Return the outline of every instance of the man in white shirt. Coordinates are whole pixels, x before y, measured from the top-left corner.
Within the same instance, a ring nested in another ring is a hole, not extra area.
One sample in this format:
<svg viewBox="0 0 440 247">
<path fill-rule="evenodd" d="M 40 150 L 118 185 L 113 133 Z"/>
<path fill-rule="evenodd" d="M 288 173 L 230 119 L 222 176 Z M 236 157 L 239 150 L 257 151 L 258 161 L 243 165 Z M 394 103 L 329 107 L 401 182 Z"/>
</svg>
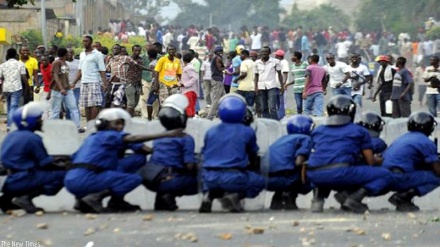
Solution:
<svg viewBox="0 0 440 247">
<path fill-rule="evenodd" d="M 288 61 L 284 58 L 285 52 L 282 50 L 277 50 L 275 53 L 275 58 L 279 60 L 280 62 L 281 68 L 281 72 L 283 76 L 283 80 L 281 83 L 277 77 L 276 79 L 278 84 L 283 85 L 285 85 L 287 81 L 289 70 L 289 65 Z M 278 107 L 278 119 L 282 119 L 286 114 L 285 115 L 285 110 L 286 94 L 284 94 L 279 96 Z"/>
<path fill-rule="evenodd" d="M 351 81 L 349 82 L 350 73 L 346 72 L 347 67 L 346 63 L 335 60 L 335 54 L 329 53 L 326 57 L 327 63 L 324 67 L 327 73 L 326 86 L 329 82 L 333 95 L 345 95 L 351 98 L 351 92 L 352 88 Z"/>
<path fill-rule="evenodd" d="M 435 117 L 437 117 L 437 112 L 440 107 L 440 95 L 438 91 L 438 88 L 433 88 L 430 83 L 432 79 L 432 78 L 437 77 L 435 78 L 440 79 L 440 61 L 438 56 L 434 56 L 430 57 L 430 66 L 426 68 L 426 69 L 423 76 L 424 81 L 428 84 L 426 93 L 427 97 L 428 109 L 431 114 Z"/>
<path fill-rule="evenodd" d="M 14 111 L 18 108 L 20 103 L 20 99 L 24 91 L 28 90 L 29 85 L 28 80 L 26 76 L 26 69 L 24 63 L 18 61 L 18 55 L 17 50 L 13 48 L 8 48 L 6 55 L 6 59 L 7 61 L 0 65 L 0 78 L 3 78 L 3 83 L 0 84 L 2 88 L 2 97 L 6 100 L 7 108 L 7 127 L 8 131 L 12 121 L 12 115 Z"/>
<path fill-rule="evenodd" d="M 259 52 L 262 48 L 262 44 L 261 40 L 262 34 L 256 29 L 250 37 L 251 41 L 251 50 L 253 50 Z"/>
<path fill-rule="evenodd" d="M 277 107 L 279 99 L 280 94 L 283 94 L 284 90 L 284 82 L 283 77 L 281 71 L 281 66 L 279 60 L 271 57 L 270 58 L 271 50 L 269 47 L 265 46 L 261 50 L 261 59 L 257 60 L 255 63 L 254 71 L 255 75 L 254 79 L 256 96 L 259 103 L 260 108 L 262 111 L 262 116 L 265 118 L 270 118 L 278 121 L 278 114 Z M 276 75 L 282 84 L 278 83 L 276 79 Z"/>
<path fill-rule="evenodd" d="M 352 86 L 351 95 L 352 99 L 362 108 L 362 98 L 364 91 L 364 84 L 368 83 L 369 86 L 371 86 L 372 80 L 372 76 L 369 70 L 365 65 L 361 64 L 361 58 L 359 54 L 353 53 L 350 58 L 350 62 L 351 62 L 349 66 L 347 66 L 346 70 L 350 75 L 349 82 Z"/>
</svg>

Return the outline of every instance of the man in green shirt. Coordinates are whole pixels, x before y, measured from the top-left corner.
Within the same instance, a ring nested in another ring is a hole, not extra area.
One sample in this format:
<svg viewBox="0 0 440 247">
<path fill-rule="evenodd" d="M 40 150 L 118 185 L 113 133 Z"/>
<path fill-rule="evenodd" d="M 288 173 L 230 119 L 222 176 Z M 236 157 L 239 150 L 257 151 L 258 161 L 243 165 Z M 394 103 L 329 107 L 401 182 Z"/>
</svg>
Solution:
<svg viewBox="0 0 440 247">
<path fill-rule="evenodd" d="M 285 91 L 289 85 L 293 85 L 295 101 L 297 106 L 297 112 L 298 114 L 302 114 L 303 110 L 303 103 L 302 94 L 304 90 L 305 82 L 305 78 L 306 68 L 309 64 L 305 61 L 301 61 L 302 56 L 302 52 L 295 51 L 292 55 L 291 60 L 293 63 L 291 66 L 291 71 L 293 78 L 294 79 L 290 82 L 285 84 Z"/>
</svg>

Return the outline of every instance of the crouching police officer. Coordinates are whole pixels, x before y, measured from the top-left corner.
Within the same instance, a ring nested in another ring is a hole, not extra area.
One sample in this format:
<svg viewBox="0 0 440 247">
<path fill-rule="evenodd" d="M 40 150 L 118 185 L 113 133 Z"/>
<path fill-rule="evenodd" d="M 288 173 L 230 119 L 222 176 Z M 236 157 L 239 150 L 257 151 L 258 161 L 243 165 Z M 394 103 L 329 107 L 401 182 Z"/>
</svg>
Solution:
<svg viewBox="0 0 440 247">
<path fill-rule="evenodd" d="M 426 112 L 414 112 L 408 119 L 408 132 L 396 139 L 384 153 L 384 157 L 383 166 L 391 170 L 393 175 L 393 183 L 390 184 L 389 189 L 396 192 L 389 198 L 389 202 L 395 206 L 397 211 L 407 212 L 418 211 L 419 207 L 415 205 L 412 201 L 415 196 L 423 196 L 432 191 L 440 185 L 440 161 L 437 154 L 437 148 L 433 141 L 428 138 L 433 131 L 437 123 L 432 115 Z"/>
<path fill-rule="evenodd" d="M 1 156 L 3 165 L 9 172 L 2 191 L 3 195 L 0 199 L 0 209 L 5 212 L 10 209 L 22 208 L 28 213 L 33 213 L 44 210 L 33 205 L 32 199 L 40 195 L 55 195 L 62 189 L 65 172 L 68 161 L 64 159 L 55 159 L 49 156 L 40 136 L 35 133 L 35 131 L 41 131 L 43 123 L 42 117 L 44 110 L 44 106 L 39 103 L 31 102 L 13 112 L 12 119 L 18 129 L 12 132 L 6 136 L 2 143 Z"/>
<path fill-rule="evenodd" d="M 232 212 L 238 212 L 243 211 L 240 201 L 245 198 L 255 198 L 265 188 L 265 178 L 250 169 L 257 169 L 257 153 L 259 149 L 256 142 L 256 135 L 254 130 L 243 123 L 246 116 L 246 104 L 244 98 L 236 94 L 228 94 L 221 99 L 219 103 L 218 114 L 222 122 L 208 130 L 205 136 L 202 152 L 203 157 L 202 174 L 203 191 L 204 195 L 202 204 L 198 212 L 207 213 L 211 212 L 212 202 L 214 198 L 221 198 L 222 206 Z"/>
<path fill-rule="evenodd" d="M 313 119 L 305 115 L 295 115 L 288 119 L 286 127 L 288 134 L 280 138 L 269 147 L 270 162 L 269 171 L 269 177 L 267 190 L 276 192 L 272 198 L 270 209 L 275 210 L 293 210 L 297 209 L 296 200 L 298 193 L 305 194 L 309 193 L 311 189 L 310 183 L 303 184 L 301 178 L 301 169 L 304 162 L 310 154 L 312 146 L 312 141 L 310 134 L 314 127 Z"/>
<path fill-rule="evenodd" d="M 354 189 L 354 191 L 346 196 L 335 197 L 342 205 L 343 209 L 357 213 L 363 213 L 368 209 L 367 205 L 362 203 L 362 199 L 366 196 L 378 195 L 388 185 L 391 178 L 391 172 L 387 169 L 379 167 L 371 167 L 374 165 L 379 165 L 382 160 L 377 160 L 373 155 L 371 137 L 366 129 L 358 125 L 353 123 L 356 108 L 356 104 L 350 97 L 339 95 L 331 98 L 327 105 L 327 109 L 329 116 L 326 120 L 325 124 L 317 127 L 312 133 L 313 146 L 314 152 L 312 152 L 308 160 L 307 175 L 311 183 L 318 187 L 314 191 L 314 197 L 312 201 L 312 212 L 322 212 L 325 198 L 327 198 L 331 190 L 350 190 Z M 359 156 L 361 153 L 365 161 L 360 163 Z"/>
<path fill-rule="evenodd" d="M 139 210 L 140 206 L 132 205 L 124 200 L 124 196 L 142 183 L 142 177 L 137 173 L 141 167 L 146 164 L 146 155 L 152 152 L 151 148 L 143 144 L 144 142 L 163 137 L 173 136 L 177 133 L 171 132 L 167 132 L 155 135 L 131 135 L 123 131 L 126 122 L 130 121 L 131 117 L 125 110 L 118 108 L 104 109 L 98 116 L 95 124 L 97 131 L 85 139 L 82 145 L 79 149 L 73 156 L 72 169 L 67 172 L 64 182 L 67 190 L 76 196 L 77 200 L 76 209 L 82 212 L 91 212 L 98 213 L 120 211 L 126 212 Z M 108 207 L 104 208 L 101 201 L 107 196 L 111 196 Z M 124 157 L 126 149 L 131 149 L 136 153 L 130 156 Z"/>
<path fill-rule="evenodd" d="M 182 136 L 171 137 L 158 139 L 153 141 L 154 151 L 148 163 L 140 172 L 144 179 L 144 185 L 149 189 L 156 192 L 154 208 L 156 210 L 174 211 L 178 209 L 175 198 L 185 195 L 194 195 L 198 193 L 198 189 L 197 170 L 195 152 L 195 140 L 189 135 L 183 133 Z M 185 129 L 187 121 L 186 109 L 189 103 L 187 97 L 181 94 L 176 94 L 166 98 L 158 115 L 161 124 L 169 131 L 179 129 Z"/>
</svg>

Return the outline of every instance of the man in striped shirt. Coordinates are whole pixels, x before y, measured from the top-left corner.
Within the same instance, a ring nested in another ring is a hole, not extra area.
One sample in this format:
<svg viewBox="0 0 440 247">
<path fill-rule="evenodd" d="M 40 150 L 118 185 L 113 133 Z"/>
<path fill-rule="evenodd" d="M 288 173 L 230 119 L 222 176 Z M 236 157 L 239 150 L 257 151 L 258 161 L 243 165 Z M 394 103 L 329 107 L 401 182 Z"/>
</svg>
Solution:
<svg viewBox="0 0 440 247">
<path fill-rule="evenodd" d="M 291 66 L 291 73 L 293 77 L 293 80 L 285 85 L 285 87 L 286 91 L 289 85 L 293 85 L 294 94 L 295 100 L 297 107 L 297 112 L 298 114 L 302 114 L 303 110 L 303 103 L 302 94 L 304 90 L 305 80 L 306 67 L 309 65 L 306 61 L 301 61 L 302 57 L 302 53 L 297 51 L 295 51 L 292 55 L 291 60 L 293 63 Z"/>
</svg>

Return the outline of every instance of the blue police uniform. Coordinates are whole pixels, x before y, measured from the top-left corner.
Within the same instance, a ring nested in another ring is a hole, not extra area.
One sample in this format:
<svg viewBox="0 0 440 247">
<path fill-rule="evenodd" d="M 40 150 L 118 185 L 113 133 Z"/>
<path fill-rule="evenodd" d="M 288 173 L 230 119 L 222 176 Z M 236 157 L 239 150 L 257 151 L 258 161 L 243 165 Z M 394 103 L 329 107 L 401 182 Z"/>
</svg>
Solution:
<svg viewBox="0 0 440 247">
<path fill-rule="evenodd" d="M 371 138 L 373 154 L 381 154 L 386 150 L 387 146 L 387 145 L 384 140 L 378 137 L 373 137 Z"/>
<path fill-rule="evenodd" d="M 272 191 L 285 191 L 294 189 L 304 194 L 310 192 L 311 188 L 309 183 L 303 185 L 299 182 L 301 178 L 301 169 L 294 164 L 297 156 L 301 155 L 307 158 L 311 152 L 312 144 L 312 140 L 310 136 L 302 134 L 289 134 L 281 137 L 269 147 L 270 162 L 269 171 L 269 176 L 267 190 Z M 297 187 L 293 188 L 294 185 L 298 185 Z"/>
<path fill-rule="evenodd" d="M 203 188 L 204 192 L 215 190 L 219 190 L 231 193 L 242 193 L 248 198 L 255 198 L 265 188 L 265 179 L 260 175 L 254 172 L 245 170 L 249 163 L 248 156 L 249 153 L 257 154 L 258 148 L 256 141 L 256 136 L 253 129 L 240 123 L 221 123 L 207 130 L 204 140 L 204 146 L 202 150 L 203 158 L 202 172 Z"/>
<path fill-rule="evenodd" d="M 423 133 L 415 131 L 411 131 L 401 136 L 393 142 L 383 155 L 384 159 L 382 166 L 394 171 L 393 174 L 393 181 L 389 186 L 389 190 L 400 192 L 415 188 L 419 193 L 420 197 L 432 191 L 440 185 L 440 178 L 433 173 L 430 164 L 439 161 L 436 145 Z"/>
<path fill-rule="evenodd" d="M 121 159 L 121 155 L 125 152 L 124 148 L 133 148 L 135 152 L 142 147 L 143 144 L 124 144 L 123 139 L 128 133 L 111 130 L 95 132 L 85 139 L 82 145 L 79 149 L 73 156 L 73 164 L 86 164 L 96 168 L 96 170 L 85 168 L 76 168 L 67 172 L 64 182 L 66 189 L 77 197 L 81 198 L 89 194 L 99 192 L 108 189 L 116 196 L 122 196 L 133 190 L 142 183 L 142 176 L 133 173 L 140 169 L 146 162 L 146 156 L 142 154 L 135 154 Z"/>
<path fill-rule="evenodd" d="M 194 173 L 190 173 L 185 166 L 187 164 L 196 164 L 197 162 L 195 155 L 195 143 L 193 137 L 189 135 L 181 137 L 168 137 L 154 140 L 153 143 L 154 151 L 148 163 L 151 164 L 160 165 L 171 169 L 166 173 L 162 175 L 168 179 L 163 179 L 157 186 L 157 188 L 150 188 L 153 190 L 160 193 L 171 193 L 178 196 L 187 195 L 193 195 L 198 193 L 198 186 L 197 175 Z"/>
<path fill-rule="evenodd" d="M 312 133 L 313 146 L 314 152 L 312 152 L 308 160 L 308 166 L 311 169 L 306 172 L 312 184 L 337 190 L 344 190 L 353 186 L 366 188 L 370 195 L 377 195 L 388 185 L 391 178 L 391 173 L 388 169 L 379 167 L 372 167 L 365 164 L 359 164 L 359 155 L 363 149 L 372 149 L 371 137 L 366 129 L 356 124 L 350 123 L 337 126 L 324 125 L 318 126 Z M 330 166 L 338 164 L 344 164 L 348 165 L 333 168 Z"/>
<path fill-rule="evenodd" d="M 38 191 L 46 195 L 56 195 L 62 188 L 65 171 L 44 171 L 44 167 L 52 163 L 53 159 L 47 152 L 40 136 L 28 130 L 17 130 L 7 135 L 3 141 L 1 151 L 1 158 L 4 167 L 10 170 L 12 174 L 8 175 L 4 185 L 3 192 L 14 196 L 18 196 Z"/>
</svg>

